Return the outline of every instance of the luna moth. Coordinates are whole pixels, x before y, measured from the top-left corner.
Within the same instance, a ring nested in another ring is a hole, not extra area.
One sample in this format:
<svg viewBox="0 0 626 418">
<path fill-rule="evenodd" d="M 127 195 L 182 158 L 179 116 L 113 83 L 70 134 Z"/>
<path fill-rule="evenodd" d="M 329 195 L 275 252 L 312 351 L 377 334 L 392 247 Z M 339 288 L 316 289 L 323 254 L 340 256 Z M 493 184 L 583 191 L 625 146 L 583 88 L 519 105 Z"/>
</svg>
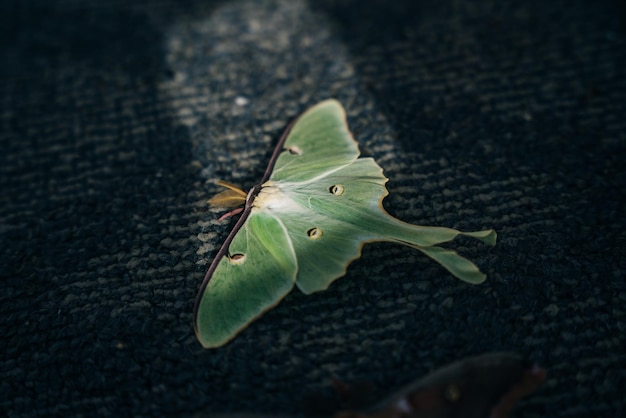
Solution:
<svg viewBox="0 0 626 418">
<path fill-rule="evenodd" d="M 289 126 L 277 144 L 261 182 L 246 193 L 229 183 L 221 182 L 227 189 L 212 198 L 209 203 L 215 206 L 230 207 L 243 206 L 226 214 L 222 218 L 242 213 L 207 271 L 194 305 L 194 327 L 197 338 L 205 348 L 219 347 L 225 344 L 250 323 L 278 303 L 296 286 L 306 295 L 327 289 L 332 282 L 344 275 L 350 262 L 359 257 L 363 244 L 378 241 L 390 241 L 415 248 L 442 265 L 453 275 L 465 282 L 475 284 L 483 282 L 486 277 L 474 264 L 451 250 L 436 246 L 462 235 L 475 238 L 491 245 L 495 245 L 496 233 L 492 229 L 473 232 L 461 232 L 451 228 L 410 225 L 389 215 L 382 205 L 383 198 L 388 194 L 382 169 L 372 158 L 359 158 L 359 149 L 348 128 L 345 111 L 338 101 L 330 99 L 322 102 L 307 110 Z"/>
</svg>

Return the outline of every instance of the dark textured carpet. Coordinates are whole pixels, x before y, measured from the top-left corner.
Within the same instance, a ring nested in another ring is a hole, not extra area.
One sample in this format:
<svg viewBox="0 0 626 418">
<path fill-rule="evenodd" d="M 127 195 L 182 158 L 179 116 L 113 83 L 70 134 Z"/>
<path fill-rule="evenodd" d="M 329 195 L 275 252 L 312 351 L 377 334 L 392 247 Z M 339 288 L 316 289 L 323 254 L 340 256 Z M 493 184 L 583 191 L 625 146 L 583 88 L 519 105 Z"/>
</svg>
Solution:
<svg viewBox="0 0 626 418">
<path fill-rule="evenodd" d="M 519 405 L 515 417 L 620 417 L 626 414 L 625 218 L 626 200 L 626 17 L 619 1 L 329 1 L 277 0 L 217 2 L 183 1 L 90 2 L 69 1 L 5 2 L 0 7 L 0 167 L 1 305 L 0 416 L 181 416 L 199 411 L 253 411 L 296 413 L 307 394 L 328 389 L 330 376 L 372 382 L 381 394 L 454 359 L 491 350 L 514 350 L 547 367 L 550 377 L 539 392 Z M 341 100 L 349 113 L 349 123 L 365 155 L 375 157 L 390 179 L 386 207 L 397 217 L 414 223 L 452 226 L 467 230 L 495 227 L 501 240 L 493 249 L 466 239 L 454 245 L 490 275 L 487 283 L 474 287 L 458 282 L 432 261 L 405 247 L 373 243 L 330 290 L 308 297 L 296 291 L 223 349 L 203 351 L 193 335 L 191 306 L 206 269 L 230 227 L 206 207 L 206 199 L 218 190 L 210 181 L 222 178 L 248 189 L 262 176 L 269 154 L 288 121 L 314 103 L 329 96 Z"/>
</svg>

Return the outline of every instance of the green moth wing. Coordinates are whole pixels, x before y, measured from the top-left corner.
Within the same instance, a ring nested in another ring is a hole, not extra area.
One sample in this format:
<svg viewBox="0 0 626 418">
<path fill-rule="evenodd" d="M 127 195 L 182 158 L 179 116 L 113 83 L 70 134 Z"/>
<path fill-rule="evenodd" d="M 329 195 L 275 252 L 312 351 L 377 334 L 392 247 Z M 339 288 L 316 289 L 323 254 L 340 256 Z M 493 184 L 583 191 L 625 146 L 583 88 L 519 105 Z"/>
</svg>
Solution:
<svg viewBox="0 0 626 418">
<path fill-rule="evenodd" d="M 284 227 L 277 218 L 267 213 L 255 211 L 248 216 L 231 240 L 225 241 L 228 245 L 226 253 L 220 255 L 211 266 L 207 275 L 211 278 L 206 284 L 200 300 L 196 303 L 195 328 L 198 339 L 206 347 L 221 346 L 231 339 L 251 321 L 278 303 L 294 286 L 297 270 L 296 257 Z"/>
<path fill-rule="evenodd" d="M 316 105 L 301 115 L 293 125 L 286 136 L 283 144 L 279 144 L 280 150 L 272 169 L 270 179 L 274 181 L 299 182 L 307 182 L 312 181 L 319 176 L 350 163 L 357 159 L 359 155 L 358 145 L 352 138 L 347 125 L 344 110 L 336 100 L 327 100 Z"/>
<path fill-rule="evenodd" d="M 450 228 L 416 226 L 397 220 L 387 213 L 382 206 L 382 199 L 388 194 L 384 185 L 387 180 L 382 174 L 382 169 L 370 158 L 359 158 L 353 162 L 325 176 L 319 176 L 312 182 L 302 183 L 278 182 L 268 181 L 257 197 L 258 204 L 272 211 L 285 225 L 294 247 L 299 266 L 296 283 L 300 290 L 307 294 L 326 289 L 335 280 L 345 274 L 348 264 L 359 256 L 364 243 L 378 241 L 392 241 L 416 248 L 440 263 L 458 278 L 470 283 L 480 283 L 486 278 L 474 264 L 454 252 L 434 245 L 452 240 L 459 235 L 468 235 L 490 243 L 495 239 L 494 231 L 483 231 L 475 233 L 464 233 Z"/>
<path fill-rule="evenodd" d="M 194 311 L 196 335 L 204 347 L 216 347 L 224 344 L 248 324 L 280 301 L 295 285 L 306 294 L 326 289 L 333 281 L 344 275 L 350 262 L 360 256 L 362 246 L 367 242 L 390 241 L 413 247 L 438 262 L 456 277 L 469 283 L 481 283 L 486 277 L 473 263 L 453 251 L 436 246 L 463 234 L 493 245 L 496 239 L 495 231 L 487 230 L 467 233 L 444 227 L 427 227 L 408 224 L 389 215 L 382 206 L 382 200 L 388 194 L 382 169 L 372 158 L 359 158 L 358 146 L 349 131 L 344 110 L 336 100 L 326 100 L 306 111 L 288 128 L 276 147 L 262 181 L 248 193 L 243 213 L 210 267 L 199 292 Z"/>
</svg>

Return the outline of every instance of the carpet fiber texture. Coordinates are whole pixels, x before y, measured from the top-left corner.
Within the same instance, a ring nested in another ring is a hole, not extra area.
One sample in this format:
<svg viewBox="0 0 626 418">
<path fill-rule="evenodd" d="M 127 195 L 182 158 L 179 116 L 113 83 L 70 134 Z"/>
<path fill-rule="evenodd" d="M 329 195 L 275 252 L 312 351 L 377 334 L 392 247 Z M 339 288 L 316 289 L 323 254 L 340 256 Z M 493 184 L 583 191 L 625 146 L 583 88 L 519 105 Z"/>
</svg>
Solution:
<svg viewBox="0 0 626 418">
<path fill-rule="evenodd" d="M 423 0 L 419 1 L 345 0 L 123 1 L 5 1 L 0 8 L 0 329 L 0 415 L 12 417 L 65 416 L 186 416 L 247 411 L 295 415 L 303 413 L 302 401 L 312 394 L 331 391 L 331 378 L 368 382 L 382 395 L 441 365 L 469 355 L 502 350 L 519 352 L 548 369 L 548 379 L 538 392 L 518 405 L 514 417 L 623 417 L 626 412 L 626 282 L 626 13 L 620 1 Z M 220 178 L 248 189 L 260 179 L 275 144 L 289 121 L 311 105 L 332 96 L 347 109 L 349 123 L 364 156 L 374 157 L 390 179 L 385 205 L 391 214 L 412 223 L 470 229 L 496 228 L 500 242 L 492 249 L 468 239 L 450 245 L 479 265 L 489 279 L 478 287 L 461 283 L 422 254 L 397 244 L 370 244 L 330 290 L 306 297 L 296 290 L 224 348 L 204 351 L 193 334 L 192 306 L 205 271 L 232 225 L 205 203 L 219 189 L 212 181 Z"/>
</svg>

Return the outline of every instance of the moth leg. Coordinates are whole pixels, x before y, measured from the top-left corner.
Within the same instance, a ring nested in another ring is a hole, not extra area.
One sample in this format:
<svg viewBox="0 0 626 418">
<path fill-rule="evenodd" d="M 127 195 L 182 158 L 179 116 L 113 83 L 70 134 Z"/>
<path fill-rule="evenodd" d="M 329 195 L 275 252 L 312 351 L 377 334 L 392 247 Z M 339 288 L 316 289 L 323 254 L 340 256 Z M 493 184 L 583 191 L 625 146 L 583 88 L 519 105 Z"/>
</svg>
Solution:
<svg viewBox="0 0 626 418">
<path fill-rule="evenodd" d="M 218 221 L 221 221 L 230 217 L 238 214 L 242 212 L 244 208 L 237 208 L 233 210 L 226 213 L 222 215 L 218 218 Z"/>
</svg>

